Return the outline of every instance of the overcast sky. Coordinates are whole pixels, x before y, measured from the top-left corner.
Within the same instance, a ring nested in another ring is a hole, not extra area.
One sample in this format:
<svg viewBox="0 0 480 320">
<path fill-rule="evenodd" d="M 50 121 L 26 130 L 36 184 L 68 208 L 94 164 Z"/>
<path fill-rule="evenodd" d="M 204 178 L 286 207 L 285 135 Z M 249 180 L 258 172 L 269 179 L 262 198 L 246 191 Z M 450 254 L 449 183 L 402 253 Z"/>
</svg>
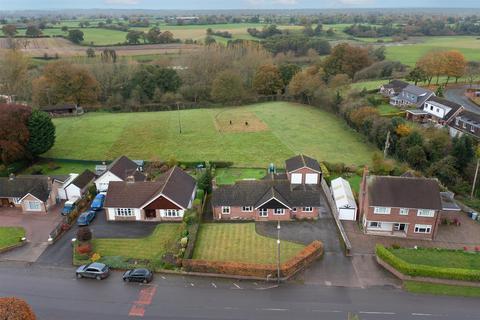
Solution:
<svg viewBox="0 0 480 320">
<path fill-rule="evenodd" d="M 0 0 L 0 10 L 51 9 L 64 9 L 81 8 L 85 9 L 96 8 L 110 8 L 153 9 L 285 9 L 292 8 L 296 9 L 305 8 L 349 8 L 362 7 L 367 8 L 386 7 L 390 8 L 401 7 L 435 7 L 476 8 L 480 7 L 480 0 L 396 0 L 166 0 L 79 0 Z"/>
</svg>

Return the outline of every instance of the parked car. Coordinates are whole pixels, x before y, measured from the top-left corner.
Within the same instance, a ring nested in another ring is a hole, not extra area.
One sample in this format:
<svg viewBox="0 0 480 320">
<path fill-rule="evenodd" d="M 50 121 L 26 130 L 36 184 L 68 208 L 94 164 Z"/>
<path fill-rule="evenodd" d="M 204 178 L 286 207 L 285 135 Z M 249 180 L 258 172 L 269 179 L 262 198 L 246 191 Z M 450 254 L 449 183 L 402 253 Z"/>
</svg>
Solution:
<svg viewBox="0 0 480 320">
<path fill-rule="evenodd" d="M 100 193 L 96 195 L 96 196 L 92 202 L 90 209 L 96 211 L 102 210 L 104 202 L 105 198 L 105 194 Z"/>
<path fill-rule="evenodd" d="M 136 282 L 140 282 L 147 283 L 151 282 L 153 278 L 153 274 L 150 270 L 141 268 L 137 269 L 133 269 L 126 271 L 123 275 L 123 280 L 126 282 L 131 282 L 129 281 Z"/>
<path fill-rule="evenodd" d="M 68 200 L 70 201 L 66 201 L 63 208 L 61 212 L 61 214 L 65 216 L 68 215 L 75 209 L 76 205 L 76 201 Z"/>
<path fill-rule="evenodd" d="M 109 268 L 106 264 L 94 262 L 89 264 L 80 266 L 76 271 L 76 277 L 80 279 L 81 278 L 93 278 L 99 280 L 105 279 L 105 278 L 109 276 L 110 272 Z"/>
<path fill-rule="evenodd" d="M 80 226 L 87 226 L 92 222 L 96 215 L 96 212 L 92 210 L 88 210 L 80 214 L 80 215 L 77 220 L 77 225 Z"/>
</svg>

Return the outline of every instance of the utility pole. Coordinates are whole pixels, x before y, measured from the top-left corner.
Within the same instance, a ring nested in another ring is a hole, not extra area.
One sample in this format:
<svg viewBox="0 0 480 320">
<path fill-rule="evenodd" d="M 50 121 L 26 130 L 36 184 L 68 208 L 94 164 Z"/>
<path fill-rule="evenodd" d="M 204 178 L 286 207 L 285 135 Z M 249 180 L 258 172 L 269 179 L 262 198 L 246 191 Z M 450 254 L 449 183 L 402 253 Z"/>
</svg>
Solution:
<svg viewBox="0 0 480 320">
<path fill-rule="evenodd" d="M 390 146 L 390 131 L 387 132 L 386 142 L 385 140 L 384 155 L 384 159 L 386 159 L 388 151 L 388 149 Z"/>
<path fill-rule="evenodd" d="M 471 198 L 475 197 L 474 196 L 474 193 L 477 179 L 478 175 L 479 168 L 480 162 L 480 158 L 477 158 L 477 162 L 476 169 L 474 177 L 473 186 L 472 184 Z"/>
<path fill-rule="evenodd" d="M 180 110 L 180 106 L 178 102 L 176 102 L 177 106 L 178 121 L 179 127 L 179 132 L 181 135 L 182 131 L 181 120 Z"/>
<path fill-rule="evenodd" d="M 280 228 L 281 230 L 280 224 L 280 220 L 277 220 L 277 283 L 279 286 L 280 282 Z"/>
</svg>

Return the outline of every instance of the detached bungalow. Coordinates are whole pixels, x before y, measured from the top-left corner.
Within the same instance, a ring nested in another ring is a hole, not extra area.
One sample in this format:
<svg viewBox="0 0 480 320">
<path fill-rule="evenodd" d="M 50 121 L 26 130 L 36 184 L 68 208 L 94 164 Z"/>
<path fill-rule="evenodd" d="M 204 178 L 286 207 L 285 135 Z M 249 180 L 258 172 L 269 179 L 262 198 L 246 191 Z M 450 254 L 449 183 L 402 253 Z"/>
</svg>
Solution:
<svg viewBox="0 0 480 320">
<path fill-rule="evenodd" d="M 113 161 L 111 164 L 106 167 L 106 169 L 95 181 L 96 188 L 98 192 L 107 192 L 110 182 L 115 181 L 122 181 L 131 180 L 136 182 L 141 181 L 145 181 L 146 177 L 140 170 L 139 165 L 125 156 L 121 156 Z"/>
<path fill-rule="evenodd" d="M 400 94 L 402 90 L 406 88 L 409 84 L 409 83 L 399 80 L 393 80 L 386 84 L 382 85 L 380 88 L 380 92 L 383 96 L 392 98 Z"/>
<path fill-rule="evenodd" d="M 178 167 L 173 167 L 161 176 L 155 181 L 110 181 L 104 205 L 106 212 L 107 220 L 114 221 L 181 221 L 185 211 L 191 207 L 196 194 L 196 180 Z"/>
</svg>

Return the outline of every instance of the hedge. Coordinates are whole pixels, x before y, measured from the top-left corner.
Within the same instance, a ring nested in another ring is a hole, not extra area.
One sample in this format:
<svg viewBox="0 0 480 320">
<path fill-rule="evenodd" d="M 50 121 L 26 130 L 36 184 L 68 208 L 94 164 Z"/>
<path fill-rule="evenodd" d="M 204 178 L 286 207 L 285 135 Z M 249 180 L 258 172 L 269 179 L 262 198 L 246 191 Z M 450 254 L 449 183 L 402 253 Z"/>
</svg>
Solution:
<svg viewBox="0 0 480 320">
<path fill-rule="evenodd" d="M 381 259 L 403 274 L 415 277 L 426 277 L 447 279 L 469 281 L 480 281 L 480 270 L 471 269 L 451 268 L 439 267 L 415 264 L 409 263 L 398 257 L 388 249 L 381 245 L 376 245 L 376 255 Z"/>
<path fill-rule="evenodd" d="M 251 276 L 265 278 L 270 277 L 275 278 L 277 273 L 277 266 L 274 264 L 264 264 L 246 263 L 230 262 L 199 260 L 194 260 L 184 259 L 182 262 L 182 266 L 186 271 L 206 273 L 212 273 L 242 276 Z M 323 254 L 323 244 L 319 241 L 313 241 L 294 257 L 285 263 L 281 265 L 280 269 L 281 277 L 286 278 L 291 276 L 308 265 Z"/>
</svg>

